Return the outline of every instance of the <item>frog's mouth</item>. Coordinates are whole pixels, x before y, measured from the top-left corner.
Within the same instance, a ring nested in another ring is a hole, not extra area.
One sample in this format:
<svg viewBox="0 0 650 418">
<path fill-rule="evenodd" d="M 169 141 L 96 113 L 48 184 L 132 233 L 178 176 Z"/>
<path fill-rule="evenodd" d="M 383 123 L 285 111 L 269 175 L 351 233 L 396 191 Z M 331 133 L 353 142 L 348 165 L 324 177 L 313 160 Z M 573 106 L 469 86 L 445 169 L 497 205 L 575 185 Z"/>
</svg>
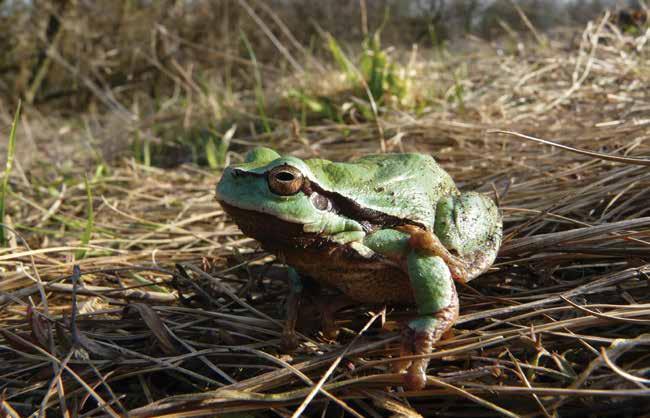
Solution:
<svg viewBox="0 0 650 418">
<path fill-rule="evenodd" d="M 280 219 L 267 214 L 262 214 L 253 210 L 244 209 L 236 207 L 222 201 L 220 201 L 221 206 L 235 222 L 244 234 L 253 238 L 260 242 L 264 248 L 270 251 L 287 248 L 318 248 L 330 246 L 333 243 L 325 237 L 317 234 L 304 232 L 302 224 L 289 222 Z"/>
</svg>

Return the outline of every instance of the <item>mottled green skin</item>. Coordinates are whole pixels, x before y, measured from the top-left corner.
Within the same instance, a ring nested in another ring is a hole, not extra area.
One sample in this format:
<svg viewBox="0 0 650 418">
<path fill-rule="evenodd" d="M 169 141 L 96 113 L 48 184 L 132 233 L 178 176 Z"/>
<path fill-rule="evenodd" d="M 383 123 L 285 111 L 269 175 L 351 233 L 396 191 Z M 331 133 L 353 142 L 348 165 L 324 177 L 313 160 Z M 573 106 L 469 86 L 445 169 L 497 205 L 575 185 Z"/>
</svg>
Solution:
<svg viewBox="0 0 650 418">
<path fill-rule="evenodd" d="M 430 156 L 421 154 L 388 154 L 367 156 L 348 163 L 340 163 L 319 159 L 302 160 L 291 156 L 281 156 L 268 148 L 258 148 L 248 154 L 244 163 L 226 168 L 217 188 L 218 199 L 246 232 L 280 255 L 300 273 L 307 273 L 361 301 L 382 302 L 415 302 L 420 316 L 408 325 L 416 332 L 435 334 L 434 340 L 455 321 L 458 311 L 456 294 L 450 269 L 442 258 L 412 244 L 409 233 L 396 229 L 392 225 L 411 225 L 435 235 L 452 254 L 468 264 L 467 274 L 460 280 L 469 280 L 487 269 L 494 259 L 501 240 L 501 217 L 492 200 L 478 193 L 460 193 L 451 178 Z M 344 210 L 318 210 L 312 203 L 307 192 L 300 191 L 292 196 L 278 196 L 271 191 L 264 174 L 281 165 L 290 165 L 298 169 L 323 194 L 336 195 L 360 208 L 391 216 L 391 225 L 372 224 L 363 219 L 356 219 Z M 290 239 L 281 242 L 277 229 L 265 234 L 257 231 L 268 227 L 274 220 L 287 222 L 293 231 L 296 225 L 300 233 L 321 238 L 328 244 L 325 251 L 321 240 L 317 246 Z M 239 214 L 232 207 L 245 210 L 247 221 L 240 221 Z M 255 216 L 251 221 L 251 211 L 259 216 L 259 228 Z"/>
</svg>

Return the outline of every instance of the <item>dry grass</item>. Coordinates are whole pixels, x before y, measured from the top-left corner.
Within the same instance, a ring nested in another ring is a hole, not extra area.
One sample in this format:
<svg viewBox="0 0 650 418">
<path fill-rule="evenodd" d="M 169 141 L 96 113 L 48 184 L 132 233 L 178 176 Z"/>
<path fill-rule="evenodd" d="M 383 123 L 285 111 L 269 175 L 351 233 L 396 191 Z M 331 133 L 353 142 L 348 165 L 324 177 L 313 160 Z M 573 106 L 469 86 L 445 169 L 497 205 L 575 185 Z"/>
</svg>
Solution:
<svg viewBox="0 0 650 418">
<path fill-rule="evenodd" d="M 213 188 L 220 174 L 187 165 L 168 171 L 124 161 L 91 178 L 94 213 L 93 233 L 84 259 L 75 259 L 86 223 L 87 206 L 81 165 L 59 170 L 37 166 L 29 173 L 13 172 L 8 221 L 20 234 L 0 254 L 0 409 L 5 415 L 92 416 L 213 416 L 218 413 L 241 412 L 240 416 L 290 416 L 309 396 L 308 415 L 384 416 L 388 414 L 422 416 L 635 416 L 650 412 L 650 332 L 650 171 L 647 166 L 604 161 L 493 133 L 488 129 L 511 129 L 609 155 L 642 157 L 650 155 L 650 71 L 647 36 L 624 36 L 604 20 L 591 25 L 571 43 L 523 43 L 510 50 L 480 44 L 442 60 L 414 59 L 416 90 L 443 89 L 439 100 L 419 112 L 384 108 L 377 120 L 302 125 L 278 119 L 273 133 L 234 136 L 232 160 L 243 150 L 263 142 L 296 155 L 346 159 L 369 152 L 413 150 L 432 153 L 463 187 L 496 194 L 504 214 L 507 237 L 493 270 L 460 290 L 461 314 L 454 336 L 439 343 L 430 363 L 428 388 L 417 392 L 401 391 L 401 378 L 389 370 L 398 353 L 398 324 L 409 315 L 406 308 L 360 306 L 337 315 L 342 331 L 337 341 L 329 341 L 305 328 L 301 348 L 290 356 L 279 352 L 286 281 L 284 267 L 239 233 L 213 199 Z M 465 75 L 453 75 L 465 64 Z"/>
</svg>

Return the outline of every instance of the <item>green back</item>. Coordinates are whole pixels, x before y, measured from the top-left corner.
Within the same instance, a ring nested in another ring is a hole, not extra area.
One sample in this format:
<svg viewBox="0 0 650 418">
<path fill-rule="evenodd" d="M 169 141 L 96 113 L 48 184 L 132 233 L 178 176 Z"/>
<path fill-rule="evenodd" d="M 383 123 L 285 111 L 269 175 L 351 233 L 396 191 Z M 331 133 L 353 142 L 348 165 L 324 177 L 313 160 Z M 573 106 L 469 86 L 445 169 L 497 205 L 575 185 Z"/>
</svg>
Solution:
<svg viewBox="0 0 650 418">
<path fill-rule="evenodd" d="M 339 163 L 321 159 L 312 159 L 304 161 L 311 171 L 310 180 L 316 181 L 324 190 L 338 193 L 347 198 L 353 200 L 364 207 L 404 219 L 408 219 L 423 224 L 427 229 L 432 230 L 435 216 L 435 208 L 440 197 L 459 193 L 452 179 L 435 161 L 431 156 L 420 154 L 379 154 L 366 156 L 348 163 Z"/>
</svg>

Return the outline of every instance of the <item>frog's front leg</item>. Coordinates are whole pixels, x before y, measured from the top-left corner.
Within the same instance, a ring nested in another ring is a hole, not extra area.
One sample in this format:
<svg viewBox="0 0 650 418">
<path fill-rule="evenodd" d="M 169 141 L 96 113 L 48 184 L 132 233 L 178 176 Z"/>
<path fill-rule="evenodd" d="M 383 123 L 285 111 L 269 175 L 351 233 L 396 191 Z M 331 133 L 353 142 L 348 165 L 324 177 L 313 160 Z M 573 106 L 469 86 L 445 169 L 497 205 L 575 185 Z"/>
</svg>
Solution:
<svg viewBox="0 0 650 418">
<path fill-rule="evenodd" d="M 450 270 L 442 257 L 423 254 L 416 250 L 412 250 L 409 254 L 407 260 L 407 267 L 419 315 L 416 319 L 410 321 L 403 333 L 401 355 L 419 355 L 431 353 L 435 342 L 454 324 L 458 317 L 459 309 L 458 298 Z M 410 389 L 422 389 L 426 384 L 426 370 L 429 362 L 429 358 L 414 359 L 410 364 L 400 364 L 404 368 L 408 367 L 405 382 L 406 387 Z"/>
<path fill-rule="evenodd" d="M 297 271 L 290 267 L 288 269 L 289 288 L 290 292 L 286 304 L 286 320 L 283 329 L 281 340 L 281 347 L 283 351 L 293 351 L 298 345 L 298 340 L 296 334 L 296 325 L 304 290 L 304 286 L 300 277 Z"/>
</svg>

